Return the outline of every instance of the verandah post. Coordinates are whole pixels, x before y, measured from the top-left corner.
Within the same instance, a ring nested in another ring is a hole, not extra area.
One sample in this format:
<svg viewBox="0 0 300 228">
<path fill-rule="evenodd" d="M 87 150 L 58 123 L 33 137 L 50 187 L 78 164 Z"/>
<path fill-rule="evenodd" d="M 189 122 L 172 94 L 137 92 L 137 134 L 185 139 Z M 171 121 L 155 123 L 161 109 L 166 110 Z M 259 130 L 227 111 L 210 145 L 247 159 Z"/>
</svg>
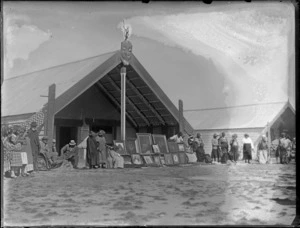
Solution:
<svg viewBox="0 0 300 228">
<path fill-rule="evenodd" d="M 179 100 L 179 131 L 183 133 L 184 129 L 184 125 L 183 112 L 183 101 L 181 100 Z"/>
<path fill-rule="evenodd" d="M 123 66 L 121 69 L 120 73 L 121 75 L 121 140 L 125 141 L 126 137 L 126 102 L 126 68 Z"/>
<path fill-rule="evenodd" d="M 53 84 L 49 86 L 48 92 L 48 96 L 47 113 L 47 120 L 46 122 L 47 126 L 45 126 L 45 132 L 48 137 L 48 142 L 49 148 L 52 148 L 54 131 L 54 127 L 55 103 L 55 98 L 56 86 L 57 85 Z"/>
</svg>

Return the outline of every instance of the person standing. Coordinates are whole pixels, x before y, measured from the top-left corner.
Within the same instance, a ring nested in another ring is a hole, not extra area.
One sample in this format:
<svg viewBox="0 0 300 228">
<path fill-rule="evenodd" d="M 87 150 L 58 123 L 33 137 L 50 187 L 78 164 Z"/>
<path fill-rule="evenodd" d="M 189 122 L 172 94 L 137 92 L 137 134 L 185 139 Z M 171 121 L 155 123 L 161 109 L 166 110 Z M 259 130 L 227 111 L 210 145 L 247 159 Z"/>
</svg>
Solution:
<svg viewBox="0 0 300 228">
<path fill-rule="evenodd" d="M 89 136 L 87 139 L 87 145 L 86 149 L 87 153 L 86 155 L 87 167 L 88 165 L 90 169 L 94 168 L 94 169 L 98 168 L 99 162 L 99 155 L 97 149 L 96 133 L 94 131 L 90 131 Z"/>
<path fill-rule="evenodd" d="M 252 151 L 254 150 L 254 146 L 252 141 L 248 134 L 247 133 L 244 135 L 243 142 L 243 156 L 246 164 L 248 160 L 249 165 L 250 163 L 251 158 L 252 160 Z"/>
<path fill-rule="evenodd" d="M 73 140 L 71 140 L 70 143 L 65 145 L 61 150 L 61 155 L 65 161 L 66 160 L 67 160 L 71 162 L 74 169 L 78 169 L 79 154 L 78 153 L 79 151 L 77 145 L 76 147 L 76 142 Z"/>
<path fill-rule="evenodd" d="M 258 154 L 258 159 L 260 164 L 264 164 L 268 163 L 268 148 L 267 137 L 264 135 L 263 135 L 260 142 L 259 143 L 257 148 Z"/>
<path fill-rule="evenodd" d="M 225 132 L 222 132 L 221 136 L 219 140 L 219 145 L 222 152 L 221 161 L 221 163 L 226 164 L 228 160 L 229 156 L 228 155 L 228 150 L 229 146 L 227 138 L 225 136 Z"/>
<path fill-rule="evenodd" d="M 194 141 L 196 144 L 196 151 L 197 161 L 199 162 L 203 162 L 205 160 L 205 156 L 204 145 L 200 132 L 199 134 L 198 132 L 194 140 Z"/>
<path fill-rule="evenodd" d="M 107 155 L 106 144 L 106 140 L 104 134 L 105 136 L 105 131 L 101 130 L 100 130 L 98 134 L 98 137 L 96 137 L 97 144 L 97 148 L 99 152 L 99 163 L 102 168 L 105 168 L 107 165 Z"/>
<path fill-rule="evenodd" d="M 291 141 L 286 137 L 286 133 L 283 132 L 281 135 L 281 137 L 279 141 L 279 149 L 280 163 L 283 164 L 288 164 L 289 162 L 288 153 L 289 149 L 291 146 Z"/>
<path fill-rule="evenodd" d="M 231 149 L 230 147 L 232 157 L 231 159 L 236 163 L 238 159 L 238 152 L 239 146 L 237 138 L 238 137 L 237 134 L 233 134 L 232 138 L 230 142 L 230 145 Z"/>
<path fill-rule="evenodd" d="M 296 162 L 296 138 L 294 137 L 292 142 L 291 151 L 291 158 L 293 158 Z"/>
<path fill-rule="evenodd" d="M 32 122 L 28 131 L 27 137 L 28 136 L 30 140 L 31 149 L 32 149 L 33 164 L 33 168 L 35 172 L 38 172 L 38 156 L 40 152 L 40 146 L 39 137 L 39 133 L 37 131 L 37 124 L 36 122 Z"/>
<path fill-rule="evenodd" d="M 219 163 L 218 145 L 219 145 L 217 137 L 218 135 L 215 133 L 214 133 L 212 141 L 211 140 L 212 146 L 212 151 L 211 156 L 214 162 L 216 162 L 216 158 Z"/>
</svg>

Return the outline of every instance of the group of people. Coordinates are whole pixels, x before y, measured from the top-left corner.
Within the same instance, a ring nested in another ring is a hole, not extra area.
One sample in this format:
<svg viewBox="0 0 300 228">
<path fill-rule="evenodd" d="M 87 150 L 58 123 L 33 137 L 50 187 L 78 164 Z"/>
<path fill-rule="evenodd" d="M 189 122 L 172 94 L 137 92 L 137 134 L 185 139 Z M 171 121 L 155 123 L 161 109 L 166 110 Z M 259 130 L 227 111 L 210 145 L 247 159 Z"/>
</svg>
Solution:
<svg viewBox="0 0 300 228">
<path fill-rule="evenodd" d="M 239 160 L 240 154 L 240 147 L 237 134 L 233 134 L 229 142 L 224 131 L 220 134 L 215 133 L 211 141 L 212 149 L 211 154 L 211 158 L 214 163 L 221 163 L 226 164 L 229 160 L 235 163 Z M 202 162 L 206 160 L 208 154 L 205 154 L 204 143 L 200 133 L 197 133 L 196 136 L 191 135 L 186 137 L 188 137 L 187 144 L 184 140 L 185 136 L 182 132 L 178 132 L 178 133 L 169 139 L 173 141 L 179 143 L 185 143 L 187 147 L 191 147 L 193 152 L 196 154 L 196 162 Z M 281 164 L 286 164 L 295 156 L 296 146 L 296 141 L 295 137 L 292 142 L 289 137 L 284 133 L 282 133 L 281 138 L 277 141 L 279 141 L 278 145 L 276 149 L 276 154 L 277 162 L 279 159 Z M 270 159 L 268 141 L 267 135 L 263 135 L 257 145 L 257 159 L 260 164 L 265 164 L 269 163 Z M 246 132 L 242 141 L 242 154 L 244 162 L 250 164 L 252 159 L 252 155 L 254 152 L 254 145 L 252 140 Z"/>
<path fill-rule="evenodd" d="M 111 147 L 106 144 L 105 133 L 105 131 L 101 130 L 97 133 L 93 131 L 90 131 L 89 136 L 86 140 L 86 168 L 92 169 L 103 168 L 124 168 L 124 160 L 122 156 L 118 153 L 119 148 L 116 146 Z"/>
</svg>

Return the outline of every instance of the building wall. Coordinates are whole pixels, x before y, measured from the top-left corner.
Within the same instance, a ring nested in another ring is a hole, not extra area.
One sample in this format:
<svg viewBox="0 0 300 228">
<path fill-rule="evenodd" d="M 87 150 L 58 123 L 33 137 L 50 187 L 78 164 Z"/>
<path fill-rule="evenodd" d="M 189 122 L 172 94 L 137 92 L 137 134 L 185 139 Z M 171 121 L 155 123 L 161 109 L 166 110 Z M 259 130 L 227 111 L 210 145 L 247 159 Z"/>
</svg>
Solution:
<svg viewBox="0 0 300 228">
<path fill-rule="evenodd" d="M 211 154 L 212 148 L 211 142 L 214 133 L 218 133 L 225 132 L 228 140 L 228 143 L 231 139 L 233 134 L 237 134 L 238 136 L 238 140 L 240 148 L 239 150 L 241 155 L 240 158 L 242 158 L 242 140 L 244 136 L 245 133 L 248 133 L 254 144 L 255 148 L 255 152 L 256 153 L 252 154 L 253 159 L 256 158 L 256 154 L 257 142 L 256 142 L 260 135 L 263 130 L 263 128 L 254 128 L 252 129 L 228 129 L 208 130 L 195 130 L 195 134 L 200 133 L 204 142 L 204 145 L 205 153 L 210 154 Z"/>
</svg>

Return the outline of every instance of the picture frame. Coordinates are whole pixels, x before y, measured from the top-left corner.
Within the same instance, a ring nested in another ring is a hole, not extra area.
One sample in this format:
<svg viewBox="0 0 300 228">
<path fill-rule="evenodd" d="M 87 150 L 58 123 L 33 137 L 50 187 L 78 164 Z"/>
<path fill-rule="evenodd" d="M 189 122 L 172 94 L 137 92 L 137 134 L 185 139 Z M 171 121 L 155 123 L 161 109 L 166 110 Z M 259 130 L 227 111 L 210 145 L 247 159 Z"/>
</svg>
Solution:
<svg viewBox="0 0 300 228">
<path fill-rule="evenodd" d="M 124 161 L 124 165 L 132 165 L 131 155 L 130 157 L 130 155 L 120 155 L 123 157 Z"/>
<path fill-rule="evenodd" d="M 136 133 L 138 142 L 139 148 L 141 154 L 151 154 L 152 152 L 152 138 L 150 133 Z"/>
<path fill-rule="evenodd" d="M 172 156 L 174 166 L 175 165 L 180 163 L 179 160 L 179 158 L 178 153 L 173 153 L 171 154 Z"/>
<path fill-rule="evenodd" d="M 173 165 L 173 160 L 172 155 L 168 153 L 169 154 L 164 154 L 165 162 L 166 165 Z"/>
<path fill-rule="evenodd" d="M 177 143 L 178 147 L 178 151 L 181 152 L 185 152 L 185 147 L 184 143 Z"/>
<path fill-rule="evenodd" d="M 164 135 L 158 134 L 154 134 L 152 135 L 153 141 L 153 143 L 158 145 L 159 149 L 160 149 L 160 153 L 169 153 L 169 151 L 167 143 L 166 136 Z"/>
<path fill-rule="evenodd" d="M 149 155 L 143 155 L 143 158 L 146 164 L 150 166 L 155 164 L 151 156 Z"/>
<path fill-rule="evenodd" d="M 161 165 L 165 165 L 166 163 L 165 164 L 165 159 L 164 155 L 161 155 L 159 156 Z"/>
<path fill-rule="evenodd" d="M 187 164 L 188 162 L 187 155 L 183 152 L 179 153 L 178 152 L 179 159 L 179 163 L 182 164 Z"/>
<path fill-rule="evenodd" d="M 162 165 L 160 157 L 160 155 L 153 155 L 153 159 L 154 163 L 158 166 L 161 166 Z"/>
<path fill-rule="evenodd" d="M 153 152 L 156 153 L 160 153 L 160 149 L 158 145 L 157 144 L 153 144 L 155 145 L 152 145 Z"/>
<path fill-rule="evenodd" d="M 143 161 L 140 154 L 131 154 L 131 156 L 132 164 L 137 165 L 143 165 Z"/>
<path fill-rule="evenodd" d="M 136 146 L 136 142 L 135 144 L 136 139 L 126 139 L 125 144 L 125 146 L 127 154 L 137 154 L 138 152 Z"/>
<path fill-rule="evenodd" d="M 177 143 L 172 141 L 168 141 L 167 143 L 168 143 L 169 152 L 172 153 L 178 152 L 179 151 L 178 144 Z"/>
<path fill-rule="evenodd" d="M 113 140 L 114 145 L 118 147 L 119 149 L 118 148 L 118 153 L 120 153 L 122 155 L 128 154 L 126 152 L 125 145 L 124 141 L 118 140 Z"/>
</svg>

